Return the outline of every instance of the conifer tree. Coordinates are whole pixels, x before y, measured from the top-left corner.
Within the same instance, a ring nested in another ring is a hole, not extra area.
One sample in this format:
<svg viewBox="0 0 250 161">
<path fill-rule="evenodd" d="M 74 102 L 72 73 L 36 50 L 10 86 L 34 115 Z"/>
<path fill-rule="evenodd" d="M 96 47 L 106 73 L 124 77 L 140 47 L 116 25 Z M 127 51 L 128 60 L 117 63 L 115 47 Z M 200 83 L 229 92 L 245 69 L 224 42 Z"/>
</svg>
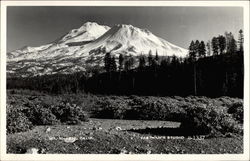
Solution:
<svg viewBox="0 0 250 161">
<path fill-rule="evenodd" d="M 159 60 L 158 51 L 156 49 L 156 52 L 155 59 L 158 64 Z"/>
<path fill-rule="evenodd" d="M 199 57 L 205 57 L 206 53 L 205 45 L 204 41 L 201 41 L 199 45 Z"/>
<path fill-rule="evenodd" d="M 198 58 L 199 54 L 200 44 L 199 40 L 196 40 L 194 46 L 195 53 L 196 59 Z"/>
<path fill-rule="evenodd" d="M 130 67 L 129 60 L 125 60 L 124 65 L 124 69 L 125 71 L 129 71 L 130 69 Z"/>
<path fill-rule="evenodd" d="M 146 61 L 144 56 L 142 54 L 139 58 L 139 66 L 138 67 L 140 70 L 145 68 L 146 64 Z"/>
<path fill-rule="evenodd" d="M 179 60 L 174 54 L 172 57 L 171 65 L 175 67 L 179 64 Z"/>
<path fill-rule="evenodd" d="M 124 58 L 122 54 L 120 54 L 119 57 L 119 70 L 120 72 L 123 68 L 124 64 Z"/>
<path fill-rule="evenodd" d="M 153 60 L 152 51 L 150 49 L 148 56 L 148 62 L 149 66 L 152 66 Z"/>
<path fill-rule="evenodd" d="M 207 56 L 210 56 L 211 54 L 211 43 L 209 39 L 206 45 L 207 51 Z"/>
<path fill-rule="evenodd" d="M 129 60 L 130 68 L 132 69 L 134 65 L 135 61 L 135 58 L 132 56 L 130 56 Z"/>
<path fill-rule="evenodd" d="M 131 70 L 135 62 L 135 61 L 134 57 L 131 56 L 126 60 L 124 66 L 125 64 L 125 69 L 126 71 Z"/>
<path fill-rule="evenodd" d="M 195 45 L 194 41 L 191 41 L 189 48 L 189 57 L 192 62 L 196 61 L 196 56 Z"/>
<path fill-rule="evenodd" d="M 237 46 L 236 41 L 232 35 L 232 38 L 229 44 L 229 53 L 233 54 L 234 53 L 237 51 Z"/>
<path fill-rule="evenodd" d="M 223 53 L 226 48 L 226 38 L 222 35 L 220 35 L 217 37 L 218 41 L 218 45 L 220 53 L 220 54 L 224 54 Z"/>
<path fill-rule="evenodd" d="M 244 40 L 243 31 L 241 28 L 239 31 L 239 37 L 238 41 L 239 45 L 239 51 L 242 52 L 243 52 L 243 46 Z"/>
<path fill-rule="evenodd" d="M 237 51 L 237 47 L 236 40 L 235 41 L 233 34 L 231 32 L 227 33 L 229 32 L 225 32 L 226 42 L 226 52 L 230 53 L 231 54 L 236 52 Z"/>
<path fill-rule="evenodd" d="M 117 69 L 116 61 L 114 55 L 112 58 L 111 56 L 110 65 L 110 71 L 116 71 Z"/>
<path fill-rule="evenodd" d="M 170 56 L 165 57 L 167 58 L 161 60 L 160 67 L 163 69 L 167 68 L 171 63 L 171 59 Z"/>
<path fill-rule="evenodd" d="M 110 72 L 111 67 L 110 69 L 111 65 L 111 56 L 110 52 L 109 52 L 105 54 L 104 61 L 104 67 L 106 71 L 106 72 Z"/>
<path fill-rule="evenodd" d="M 217 37 L 213 37 L 212 40 L 212 45 L 213 55 L 218 55 L 219 52 L 217 51 L 219 50 L 218 41 Z"/>
<path fill-rule="evenodd" d="M 195 41 L 191 41 L 191 43 L 189 47 L 189 60 L 190 58 L 192 65 L 193 63 L 193 73 L 194 89 L 194 95 L 198 94 L 197 93 L 196 77 L 196 62 L 195 64 L 197 57 L 197 49 L 196 44 L 198 44 L 193 42 Z"/>
</svg>

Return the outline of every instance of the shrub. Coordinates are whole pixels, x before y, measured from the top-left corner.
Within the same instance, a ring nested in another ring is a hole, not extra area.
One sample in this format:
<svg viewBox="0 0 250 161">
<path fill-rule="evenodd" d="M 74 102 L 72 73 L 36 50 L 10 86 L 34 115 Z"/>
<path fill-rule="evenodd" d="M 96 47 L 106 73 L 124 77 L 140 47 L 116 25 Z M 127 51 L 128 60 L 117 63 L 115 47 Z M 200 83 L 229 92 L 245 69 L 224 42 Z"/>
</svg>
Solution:
<svg viewBox="0 0 250 161">
<path fill-rule="evenodd" d="M 118 98 L 114 99 L 113 97 L 113 99 L 106 97 L 104 97 L 98 101 L 95 106 L 94 116 L 96 117 L 103 118 L 123 119 L 125 118 L 125 114 L 128 107 L 128 104 L 126 100 L 116 97 Z"/>
<path fill-rule="evenodd" d="M 189 104 L 189 106 L 184 107 L 187 114 L 185 117 L 185 118 L 181 124 L 181 127 L 186 129 L 187 131 L 191 131 L 195 133 L 205 134 L 211 131 L 212 130 L 208 128 L 212 126 L 209 126 L 208 123 L 208 119 L 207 121 L 208 115 L 208 114 L 205 107 L 202 105 L 201 104 L 197 105 Z"/>
<path fill-rule="evenodd" d="M 24 113 L 23 113 L 19 110 L 8 107 L 7 108 L 7 133 L 26 132 L 25 131 L 32 129 L 33 125 L 32 124 L 29 120 L 25 115 Z"/>
<path fill-rule="evenodd" d="M 230 132 L 237 133 L 241 133 L 242 131 L 238 125 L 238 123 L 233 119 L 231 115 L 227 113 L 227 109 L 224 107 L 220 106 L 216 106 L 201 104 L 194 104 L 196 105 L 191 105 L 185 109 L 187 114 L 186 119 L 186 120 L 182 122 L 181 127 L 186 129 L 193 130 L 194 133 L 206 134 L 210 134 L 212 136 L 229 133 Z"/>
<path fill-rule="evenodd" d="M 26 115 L 33 124 L 34 125 L 54 125 L 59 123 L 59 122 L 56 117 L 52 112 L 51 110 L 41 105 L 35 105 L 37 106 L 32 106 L 27 110 L 25 110 Z"/>
<path fill-rule="evenodd" d="M 244 116 L 243 107 L 243 102 L 235 102 L 237 103 L 233 103 L 228 109 L 228 113 L 231 114 L 232 114 L 232 115 L 238 122 L 243 123 L 243 114 Z"/>
<path fill-rule="evenodd" d="M 33 125 L 51 125 L 60 123 L 67 124 L 77 124 L 88 120 L 88 116 L 84 109 L 92 112 L 94 117 L 102 118 L 152 120 L 161 120 L 182 122 L 181 127 L 191 130 L 197 133 L 209 133 L 214 136 L 216 135 L 228 133 L 241 133 L 242 131 L 240 123 L 243 123 L 243 104 L 241 99 L 235 98 L 224 97 L 213 99 L 205 97 L 201 97 L 191 96 L 184 98 L 176 96 L 171 97 L 135 96 L 98 96 L 78 94 L 79 95 L 69 95 L 51 96 L 49 95 L 33 96 L 15 94 L 8 96 L 7 102 L 22 114 L 15 114 L 17 119 L 24 117 L 23 122 L 27 122 L 27 130 Z M 8 116 L 10 126 L 11 120 L 10 118 L 15 116 Z"/>
<path fill-rule="evenodd" d="M 80 107 L 73 104 L 66 103 L 62 103 L 59 105 L 50 107 L 52 112 L 56 117 L 59 120 L 63 123 L 68 124 L 78 124 L 82 122 L 83 121 L 88 121 L 88 116 L 86 112 L 81 108 Z"/>
<path fill-rule="evenodd" d="M 142 119 L 144 120 L 148 118 L 148 116 L 146 115 L 144 115 L 146 110 L 148 109 L 143 109 L 145 104 L 145 102 L 146 98 L 145 100 L 143 97 L 140 97 L 132 95 L 131 97 L 130 95 L 130 101 L 129 99 L 128 105 L 129 107 L 125 113 L 125 118 L 130 119 Z"/>
</svg>

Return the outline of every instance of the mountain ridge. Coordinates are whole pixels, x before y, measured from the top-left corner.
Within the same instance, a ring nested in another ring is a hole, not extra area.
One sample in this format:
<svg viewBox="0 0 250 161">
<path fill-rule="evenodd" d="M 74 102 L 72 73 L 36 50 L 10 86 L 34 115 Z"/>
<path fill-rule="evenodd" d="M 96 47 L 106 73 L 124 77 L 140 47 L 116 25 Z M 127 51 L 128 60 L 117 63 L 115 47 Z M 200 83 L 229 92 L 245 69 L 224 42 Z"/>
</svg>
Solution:
<svg viewBox="0 0 250 161">
<path fill-rule="evenodd" d="M 86 66 L 103 66 L 103 59 L 106 52 L 111 52 L 117 59 L 120 54 L 127 56 L 132 56 L 147 55 L 151 51 L 156 52 L 161 56 L 173 56 L 184 57 L 188 54 L 188 50 L 177 46 L 155 35 L 147 29 L 141 29 L 131 25 L 121 24 L 117 24 L 112 27 L 97 24 L 96 22 L 85 22 L 83 25 L 76 29 L 71 30 L 60 38 L 51 43 L 36 47 L 26 47 L 22 49 L 16 50 L 7 54 L 7 73 L 18 74 L 21 72 L 17 68 L 21 68 L 21 71 L 28 74 L 20 74 L 23 76 L 53 74 L 59 71 L 64 73 L 80 71 L 84 71 Z M 17 62 L 27 62 L 20 64 Z"/>
</svg>

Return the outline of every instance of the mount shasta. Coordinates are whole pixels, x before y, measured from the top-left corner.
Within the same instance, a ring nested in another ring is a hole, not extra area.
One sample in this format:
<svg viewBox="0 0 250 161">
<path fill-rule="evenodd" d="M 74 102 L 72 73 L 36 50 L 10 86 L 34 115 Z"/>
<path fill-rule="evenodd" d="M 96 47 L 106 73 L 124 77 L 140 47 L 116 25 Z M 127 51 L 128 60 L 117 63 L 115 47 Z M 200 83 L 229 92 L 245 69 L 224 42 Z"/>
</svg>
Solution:
<svg viewBox="0 0 250 161">
<path fill-rule="evenodd" d="M 87 67 L 94 66 L 104 66 L 103 60 L 106 52 L 110 52 L 114 56 L 118 58 L 121 53 L 125 56 L 131 56 L 148 55 L 149 51 L 151 50 L 153 54 L 157 51 L 159 56 L 173 56 L 184 57 L 188 54 L 188 50 L 182 48 L 170 43 L 163 39 L 156 36 L 146 29 L 142 29 L 129 25 L 119 24 L 112 27 L 100 25 L 94 22 L 87 22 L 77 29 L 72 30 L 60 38 L 51 43 L 37 47 L 31 47 L 27 46 L 17 50 L 7 53 L 7 72 L 8 76 L 21 76 L 23 77 L 40 75 L 62 73 L 71 73 L 81 71 L 85 71 Z"/>
</svg>

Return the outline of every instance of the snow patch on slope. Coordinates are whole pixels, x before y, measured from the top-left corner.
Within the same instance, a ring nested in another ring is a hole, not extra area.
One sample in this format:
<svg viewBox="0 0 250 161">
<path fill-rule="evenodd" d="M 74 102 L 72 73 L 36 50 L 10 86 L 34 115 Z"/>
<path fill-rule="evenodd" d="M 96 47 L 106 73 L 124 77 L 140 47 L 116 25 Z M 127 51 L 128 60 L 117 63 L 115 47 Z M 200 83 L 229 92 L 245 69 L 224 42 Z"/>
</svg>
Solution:
<svg viewBox="0 0 250 161">
<path fill-rule="evenodd" d="M 131 25 L 117 25 L 113 27 L 103 35 L 94 41 L 85 45 L 83 49 L 78 52 L 84 53 L 88 53 L 92 51 L 91 50 L 99 48 L 105 47 L 106 51 L 110 51 L 116 55 L 121 53 L 134 55 L 143 54 L 148 54 L 151 49 L 152 53 L 157 51 L 160 56 L 171 56 L 175 55 L 180 57 L 184 57 L 187 55 L 188 51 L 185 49 L 181 48 L 166 41 L 156 36 L 149 31 L 144 29 L 140 29 Z"/>
</svg>

